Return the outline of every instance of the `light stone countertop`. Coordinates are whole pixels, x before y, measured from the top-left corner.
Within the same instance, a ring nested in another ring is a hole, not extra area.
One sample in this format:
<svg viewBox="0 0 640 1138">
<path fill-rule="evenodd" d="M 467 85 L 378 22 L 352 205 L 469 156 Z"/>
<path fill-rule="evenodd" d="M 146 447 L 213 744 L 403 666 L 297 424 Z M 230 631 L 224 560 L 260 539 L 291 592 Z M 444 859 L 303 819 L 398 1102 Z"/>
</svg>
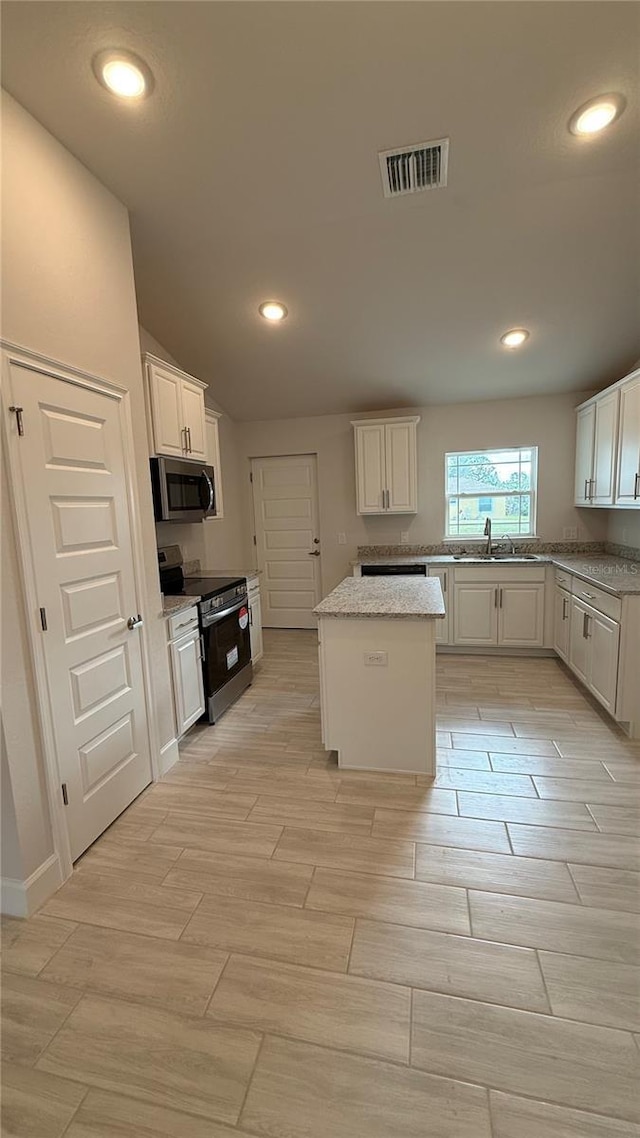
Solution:
<svg viewBox="0 0 640 1138">
<path fill-rule="evenodd" d="M 486 560 L 479 556 L 474 560 L 455 557 L 451 555 L 373 555 L 360 558 L 353 562 L 354 566 L 366 564 L 427 564 L 460 566 L 486 564 L 488 569 L 497 565 L 519 565 L 552 564 L 578 577 L 583 580 L 617 596 L 640 594 L 640 561 L 601 553 L 593 554 L 585 553 L 573 555 L 562 553 L 545 552 L 535 555 L 535 560 L 500 558 L 494 561 Z M 368 578 L 373 581 L 382 578 Z"/>
<path fill-rule="evenodd" d="M 241 569 L 200 569 L 196 572 L 188 574 L 188 576 L 207 577 L 235 577 L 244 578 L 248 580 L 261 575 L 261 570 L 253 568 L 248 570 L 246 567 Z"/>
<path fill-rule="evenodd" d="M 322 617 L 351 618 L 426 619 L 436 619 L 445 617 L 445 608 L 440 583 L 436 578 L 396 578 L 346 577 L 314 610 L 315 614 Z"/>
<path fill-rule="evenodd" d="M 163 614 L 165 618 L 170 617 L 183 610 L 193 607 L 200 601 L 201 597 L 197 596 L 184 596 L 180 595 L 176 596 L 166 595 L 162 594 L 163 608 Z"/>
</svg>

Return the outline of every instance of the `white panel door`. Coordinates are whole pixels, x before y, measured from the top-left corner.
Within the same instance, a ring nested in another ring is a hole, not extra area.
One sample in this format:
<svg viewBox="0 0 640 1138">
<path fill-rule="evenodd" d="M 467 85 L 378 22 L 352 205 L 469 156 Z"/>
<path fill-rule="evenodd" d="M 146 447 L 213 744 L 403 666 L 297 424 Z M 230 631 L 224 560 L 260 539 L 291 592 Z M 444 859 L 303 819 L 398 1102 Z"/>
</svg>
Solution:
<svg viewBox="0 0 640 1138">
<path fill-rule="evenodd" d="M 416 423 L 401 423 L 387 423 L 385 432 L 387 512 L 405 513 L 410 512 L 417 512 L 416 492 L 417 488 L 416 463 Z"/>
<path fill-rule="evenodd" d="M 151 402 L 155 454 L 183 457 L 185 453 L 185 442 L 184 425 L 182 418 L 181 378 L 170 371 L 149 363 L 147 367 Z"/>
<path fill-rule="evenodd" d="M 620 627 L 618 623 L 606 616 L 597 612 L 589 614 L 588 627 L 588 636 L 590 643 L 590 655 L 589 686 L 593 693 L 610 712 L 614 713 L 616 702 Z"/>
<path fill-rule="evenodd" d="M 24 436 L 16 441 L 28 519 L 28 536 L 39 604 L 46 612 L 47 631 L 41 631 L 59 772 L 68 794 L 67 817 L 72 858 L 76 859 L 152 780 L 139 627 L 129 630 L 127 620 L 139 612 L 133 567 L 131 530 L 121 401 L 116 398 L 16 364 L 11 369 L 13 399 L 24 408 Z"/>
<path fill-rule="evenodd" d="M 569 650 L 570 610 L 571 598 L 569 592 L 556 586 L 554 590 L 554 648 L 564 661 L 568 662 Z"/>
<path fill-rule="evenodd" d="M 200 637 L 197 631 L 171 644 L 171 658 L 178 734 L 180 738 L 201 716 L 205 710 L 205 702 L 200 643 Z"/>
<path fill-rule="evenodd" d="M 373 513 L 378 514 L 385 512 L 386 472 L 385 465 L 385 428 L 383 424 L 377 424 L 370 426 L 359 426 L 355 428 L 356 450 L 356 478 L 357 510 L 359 514 Z"/>
<path fill-rule="evenodd" d="M 261 582 L 262 616 L 264 627 L 309 628 L 317 627 L 313 609 L 320 599 L 320 548 L 315 454 L 257 459 L 252 460 L 253 493 L 256 543 L 259 567 L 262 571 Z"/>
<path fill-rule="evenodd" d="M 450 572 L 448 568 L 443 566 L 430 566 L 428 570 L 429 577 L 436 577 L 440 580 L 446 612 L 444 619 L 435 621 L 435 638 L 436 644 L 448 644 L 450 640 L 451 615 L 450 610 L 451 606 L 450 601 L 451 596 L 450 585 Z"/>
<path fill-rule="evenodd" d="M 593 503 L 601 505 L 613 504 L 614 498 L 617 429 L 618 421 L 619 389 L 615 390 L 597 400 L 595 404 L 596 411 L 595 420 L 593 478 L 590 497 Z"/>
<path fill-rule="evenodd" d="M 497 607 L 498 591 L 494 584 L 470 583 L 468 584 L 455 584 L 453 613 L 454 625 L 454 643 L 458 645 L 481 646 L 497 645 L 498 623 L 498 611 Z"/>
<path fill-rule="evenodd" d="M 198 385 L 187 380 L 181 380 L 182 424 L 187 434 L 187 458 L 196 459 L 207 462 L 207 447 L 204 393 L 203 388 Z"/>
<path fill-rule="evenodd" d="M 595 404 L 591 404 L 585 408 L 577 412 L 576 437 L 575 486 L 575 505 L 590 505 L 591 480 L 593 476 L 594 443 L 595 429 Z"/>
<path fill-rule="evenodd" d="M 640 373 L 620 388 L 620 406 L 617 483 L 616 504 L 640 508 Z"/>
<path fill-rule="evenodd" d="M 514 583 L 499 586 L 498 603 L 499 618 L 498 635 L 498 643 L 503 646 L 512 647 L 538 647 L 543 645 L 544 623 L 544 601 L 545 585 L 541 584 Z"/>
</svg>

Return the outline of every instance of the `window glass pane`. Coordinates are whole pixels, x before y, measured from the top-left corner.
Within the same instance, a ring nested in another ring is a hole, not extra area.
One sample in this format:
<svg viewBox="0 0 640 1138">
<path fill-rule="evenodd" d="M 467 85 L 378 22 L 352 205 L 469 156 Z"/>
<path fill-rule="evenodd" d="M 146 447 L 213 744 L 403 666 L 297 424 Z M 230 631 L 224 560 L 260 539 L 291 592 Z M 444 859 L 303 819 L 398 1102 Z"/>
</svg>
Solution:
<svg viewBox="0 0 640 1138">
<path fill-rule="evenodd" d="M 531 534 L 533 526 L 531 492 L 534 491 L 536 448 L 517 448 L 448 454 L 446 458 L 447 536 L 482 536 L 486 518 L 491 518 L 495 533 Z"/>
</svg>

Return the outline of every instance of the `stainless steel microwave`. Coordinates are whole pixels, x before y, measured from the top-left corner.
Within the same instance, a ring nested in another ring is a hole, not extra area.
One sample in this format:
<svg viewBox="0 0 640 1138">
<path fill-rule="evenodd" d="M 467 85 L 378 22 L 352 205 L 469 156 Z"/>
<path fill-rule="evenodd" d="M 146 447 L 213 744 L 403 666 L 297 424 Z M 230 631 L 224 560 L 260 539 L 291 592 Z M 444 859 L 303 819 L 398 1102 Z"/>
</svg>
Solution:
<svg viewBox="0 0 640 1138">
<path fill-rule="evenodd" d="M 151 459 L 151 472 L 155 521 L 196 522 L 216 515 L 215 479 L 213 467 L 190 461 L 160 457 Z"/>
</svg>

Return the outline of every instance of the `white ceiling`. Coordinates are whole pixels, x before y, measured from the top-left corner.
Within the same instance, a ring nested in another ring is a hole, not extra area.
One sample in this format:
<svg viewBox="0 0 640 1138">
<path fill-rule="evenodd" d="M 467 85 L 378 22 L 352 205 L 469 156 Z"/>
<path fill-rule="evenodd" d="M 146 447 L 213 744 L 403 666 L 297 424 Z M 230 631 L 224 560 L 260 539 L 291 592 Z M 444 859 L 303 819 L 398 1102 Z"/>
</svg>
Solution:
<svg viewBox="0 0 640 1138">
<path fill-rule="evenodd" d="M 639 96 L 640 5 L 621 2 L 292 2 L 8 2 L 3 3 L 3 83 L 10 91 L 130 208 L 141 322 L 185 367 L 213 385 L 217 398 L 235 417 L 247 419 L 352 411 L 599 387 L 620 376 L 640 353 Z M 393 201 L 382 197 L 377 150 L 443 137 L 451 137 L 448 188 Z M 153 96 L 136 107 L 117 102 L 95 82 L 90 65 L 96 50 L 125 46 L 144 56 L 157 81 Z M 576 140 L 565 126 L 573 110 L 591 95 L 621 91 L 630 104 L 620 121 L 600 138 Z M 268 326 L 256 314 L 258 302 L 275 296 L 287 304 L 291 315 L 281 327 Z M 506 352 L 497 345 L 500 333 L 517 324 L 531 329 L 531 339 L 519 353 Z"/>
</svg>

